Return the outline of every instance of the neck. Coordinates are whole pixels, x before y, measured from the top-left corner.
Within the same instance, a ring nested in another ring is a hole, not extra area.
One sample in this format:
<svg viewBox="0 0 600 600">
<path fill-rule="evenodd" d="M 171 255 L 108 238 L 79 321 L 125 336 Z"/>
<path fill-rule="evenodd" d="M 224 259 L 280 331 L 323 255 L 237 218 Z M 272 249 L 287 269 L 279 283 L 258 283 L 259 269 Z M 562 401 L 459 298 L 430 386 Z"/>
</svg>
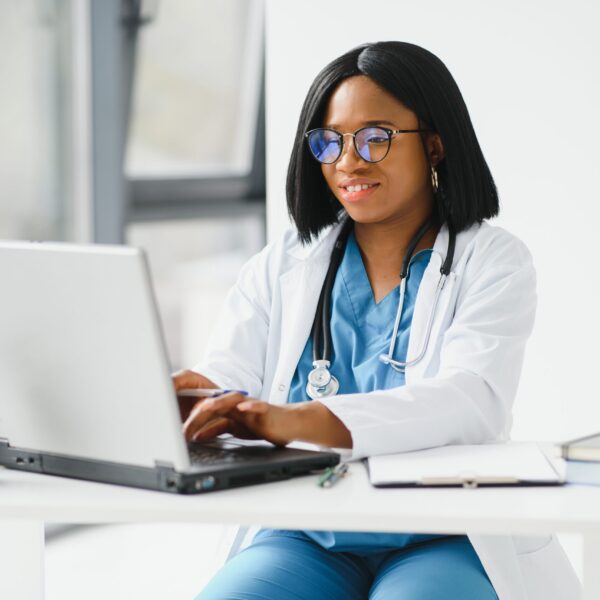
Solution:
<svg viewBox="0 0 600 600">
<path fill-rule="evenodd" d="M 354 229 L 355 237 L 368 272 L 373 272 L 381 270 L 400 273 L 404 255 L 411 241 L 423 224 L 429 217 L 429 213 L 415 212 L 395 221 L 380 223 L 355 223 Z M 423 249 L 432 248 L 439 229 L 439 225 L 433 225 L 424 235 L 416 246 L 413 254 Z"/>
</svg>

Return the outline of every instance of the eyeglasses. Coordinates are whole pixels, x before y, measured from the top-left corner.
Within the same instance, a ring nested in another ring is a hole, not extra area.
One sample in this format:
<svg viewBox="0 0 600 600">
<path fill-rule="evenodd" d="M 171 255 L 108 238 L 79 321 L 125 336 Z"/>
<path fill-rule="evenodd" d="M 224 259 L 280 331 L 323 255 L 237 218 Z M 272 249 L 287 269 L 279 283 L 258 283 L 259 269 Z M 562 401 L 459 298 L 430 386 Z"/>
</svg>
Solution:
<svg viewBox="0 0 600 600">
<path fill-rule="evenodd" d="M 374 163 L 381 161 L 386 157 L 389 151 L 392 138 L 399 133 L 426 132 L 430 129 L 400 129 L 394 130 L 377 126 L 375 127 L 364 127 L 357 130 L 353 133 L 347 133 L 343 134 L 331 128 L 317 128 L 304 133 L 310 150 L 317 161 L 324 164 L 331 164 L 337 161 L 342 154 L 344 142 L 344 136 L 349 135 L 353 137 L 354 146 L 358 155 L 367 162 Z"/>
</svg>

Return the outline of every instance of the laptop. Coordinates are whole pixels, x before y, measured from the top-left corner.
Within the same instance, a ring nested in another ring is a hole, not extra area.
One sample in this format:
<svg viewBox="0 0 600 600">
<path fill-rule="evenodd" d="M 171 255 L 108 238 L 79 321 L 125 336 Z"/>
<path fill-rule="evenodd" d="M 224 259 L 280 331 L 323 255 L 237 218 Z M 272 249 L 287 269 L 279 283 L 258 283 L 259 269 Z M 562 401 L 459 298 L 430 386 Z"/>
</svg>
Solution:
<svg viewBox="0 0 600 600">
<path fill-rule="evenodd" d="M 339 463 L 339 455 L 334 452 L 275 447 L 265 442 L 218 438 L 209 443 L 188 445 L 185 441 L 145 254 L 141 249 L 123 246 L 87 245 L 47 242 L 0 242 L 0 274 L 2 282 L 0 309 L 0 465 L 21 470 L 185 494 L 205 492 L 279 480 L 316 471 Z"/>
</svg>

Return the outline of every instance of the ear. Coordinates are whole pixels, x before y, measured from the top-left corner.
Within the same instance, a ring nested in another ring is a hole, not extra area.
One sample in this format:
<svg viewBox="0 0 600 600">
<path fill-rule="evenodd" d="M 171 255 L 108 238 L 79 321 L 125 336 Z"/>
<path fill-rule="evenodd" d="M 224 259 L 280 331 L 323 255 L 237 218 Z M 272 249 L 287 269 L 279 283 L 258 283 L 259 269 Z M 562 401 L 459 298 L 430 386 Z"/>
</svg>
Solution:
<svg viewBox="0 0 600 600">
<path fill-rule="evenodd" d="M 427 139 L 427 150 L 429 159 L 432 166 L 436 167 L 440 161 L 444 158 L 445 155 L 443 146 L 440 135 L 437 133 L 429 133 Z"/>
</svg>

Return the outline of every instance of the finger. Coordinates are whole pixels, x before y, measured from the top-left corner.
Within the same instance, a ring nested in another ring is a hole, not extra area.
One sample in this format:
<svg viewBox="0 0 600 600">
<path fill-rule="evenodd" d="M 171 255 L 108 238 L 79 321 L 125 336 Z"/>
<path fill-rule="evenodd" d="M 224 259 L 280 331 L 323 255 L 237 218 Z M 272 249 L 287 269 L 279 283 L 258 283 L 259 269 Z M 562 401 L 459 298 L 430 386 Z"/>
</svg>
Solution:
<svg viewBox="0 0 600 600">
<path fill-rule="evenodd" d="M 249 428 L 240 422 L 239 422 L 232 418 L 229 431 L 234 437 L 244 439 L 261 439 L 261 437 Z"/>
<path fill-rule="evenodd" d="M 209 409 L 219 414 L 223 414 L 233 409 L 234 407 L 243 402 L 248 401 L 248 397 L 238 392 L 231 392 L 212 398 L 210 398 L 204 402 L 205 406 L 205 411 Z"/>
<path fill-rule="evenodd" d="M 218 416 L 224 416 L 234 408 L 239 403 L 247 399 L 245 395 L 234 392 L 215 398 L 210 398 L 196 404 L 190 413 L 183 425 L 183 430 L 186 440 L 189 441 L 193 439 L 194 435 L 210 421 L 214 419 Z"/>
<path fill-rule="evenodd" d="M 224 433 L 230 433 L 232 428 L 230 419 L 225 418 L 219 418 L 210 422 L 196 433 L 191 440 L 197 442 L 206 441 L 216 437 Z"/>
<path fill-rule="evenodd" d="M 253 422 L 257 418 L 253 415 L 244 414 L 236 411 L 231 411 L 228 416 L 229 424 L 229 431 L 234 437 L 246 439 L 261 439 L 261 437 L 254 429 Z"/>
<path fill-rule="evenodd" d="M 172 379 L 176 390 L 183 389 L 189 387 L 199 387 L 200 380 L 200 376 L 199 374 L 189 370 L 183 370 L 177 372 L 172 375 Z"/>
<path fill-rule="evenodd" d="M 181 421 L 184 422 L 188 419 L 192 411 L 203 402 L 207 400 L 207 398 L 185 397 L 177 396 L 177 400 L 179 408 Z"/>
<path fill-rule="evenodd" d="M 247 401 L 242 402 L 237 405 L 237 410 L 245 413 L 264 414 L 268 411 L 269 408 L 268 403 L 261 401 L 245 400 Z"/>
<path fill-rule="evenodd" d="M 218 388 L 215 384 L 207 378 L 197 372 L 190 370 L 184 370 L 176 372 L 172 376 L 172 378 L 176 391 L 188 388 Z"/>
</svg>

